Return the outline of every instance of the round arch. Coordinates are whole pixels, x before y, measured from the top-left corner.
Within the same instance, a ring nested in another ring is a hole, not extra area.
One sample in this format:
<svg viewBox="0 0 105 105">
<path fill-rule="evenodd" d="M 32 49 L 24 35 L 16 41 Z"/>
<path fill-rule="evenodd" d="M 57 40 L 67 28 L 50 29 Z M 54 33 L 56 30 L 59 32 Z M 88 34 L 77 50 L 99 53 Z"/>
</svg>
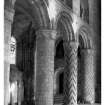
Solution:
<svg viewBox="0 0 105 105">
<path fill-rule="evenodd" d="M 56 52 L 56 46 L 58 45 L 61 40 L 64 40 L 62 41 L 67 43 L 71 42 L 69 41 L 76 40 L 74 35 L 73 28 L 71 24 L 72 23 L 72 19 L 70 15 L 64 11 L 62 12 L 60 12 L 57 17 L 56 20 L 55 25 L 55 29 L 58 31 L 59 25 L 60 23 L 60 26 L 64 27 L 64 30 L 62 31 L 64 31 L 62 35 L 58 32 L 57 37 L 56 36 L 55 50 L 55 54 Z M 60 35 L 59 36 L 59 34 L 60 34 Z"/>
<path fill-rule="evenodd" d="M 77 33 L 78 33 L 78 40 L 80 48 L 86 49 L 87 47 L 87 49 L 92 48 L 93 48 L 92 39 L 91 40 L 89 36 L 92 35 L 91 34 L 90 30 L 86 27 L 85 26 L 81 26 Z M 90 35 L 89 35 L 89 34 L 90 34 Z"/>
<path fill-rule="evenodd" d="M 57 15 L 57 16 L 55 24 L 55 29 L 59 28 L 58 27 L 58 24 L 61 23 L 63 25 L 65 32 L 66 35 L 60 36 L 57 38 L 61 37 L 64 39 L 62 40 L 70 41 L 68 42 L 77 40 L 74 34 L 73 28 L 72 25 L 72 18 L 69 13 L 68 13 L 64 11 L 63 11 L 61 12 Z"/>
<path fill-rule="evenodd" d="M 25 0 L 23 2 L 17 1 L 15 2 L 15 6 L 14 10 L 16 10 L 20 12 L 21 14 L 19 15 L 22 15 L 23 12 L 23 15 L 30 17 L 30 18 L 35 25 L 36 30 L 38 26 L 38 28 L 45 27 L 43 28 L 48 28 L 50 24 L 49 22 L 50 22 L 47 9 L 46 2 L 43 0 L 33 1 L 29 2 Z M 31 6 L 31 8 L 27 8 L 30 7 Z M 36 23 L 38 24 L 35 24 Z"/>
<path fill-rule="evenodd" d="M 49 29 L 50 26 L 50 18 L 49 19 L 48 10 L 47 10 L 47 5 L 48 4 L 46 0 L 39 0 L 39 3 L 36 6 L 38 6 L 39 9 L 39 11 L 37 11 L 40 15 L 39 17 L 40 17 L 42 22 L 41 22 L 42 24 L 40 24 L 41 25 L 41 27 L 48 28 Z M 40 12 L 39 12 L 40 11 Z"/>
</svg>

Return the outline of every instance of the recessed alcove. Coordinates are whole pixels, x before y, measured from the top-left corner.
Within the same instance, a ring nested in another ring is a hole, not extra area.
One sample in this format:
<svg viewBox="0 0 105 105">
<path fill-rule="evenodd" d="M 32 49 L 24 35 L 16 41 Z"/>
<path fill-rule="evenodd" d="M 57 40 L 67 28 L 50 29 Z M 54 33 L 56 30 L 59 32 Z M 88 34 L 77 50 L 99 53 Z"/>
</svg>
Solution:
<svg viewBox="0 0 105 105">
<path fill-rule="evenodd" d="M 55 70 L 55 73 L 58 72 L 59 72 L 55 78 L 57 79 L 56 82 L 57 80 L 56 85 L 56 86 L 60 88 L 57 90 L 57 94 L 59 95 L 63 95 L 64 88 L 63 83 L 64 85 L 64 72 L 62 71 L 63 70 L 58 68 L 62 68 L 63 66 L 63 69 L 65 65 L 64 54 L 63 40 L 60 40 L 56 47 L 55 61 L 55 68 L 54 66 Z M 58 70 L 59 70 L 60 71 L 58 71 Z"/>
</svg>

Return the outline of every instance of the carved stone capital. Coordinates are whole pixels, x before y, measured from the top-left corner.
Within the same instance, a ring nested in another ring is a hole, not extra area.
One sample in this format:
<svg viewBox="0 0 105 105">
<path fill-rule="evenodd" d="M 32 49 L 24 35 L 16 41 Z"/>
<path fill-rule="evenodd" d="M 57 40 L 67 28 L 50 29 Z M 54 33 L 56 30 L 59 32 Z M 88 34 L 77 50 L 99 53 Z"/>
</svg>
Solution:
<svg viewBox="0 0 105 105">
<path fill-rule="evenodd" d="M 57 33 L 56 30 L 44 29 L 40 29 L 42 30 L 38 30 L 36 33 L 37 37 L 37 39 L 42 37 L 46 37 L 44 38 L 55 40 L 56 38 Z"/>
<path fill-rule="evenodd" d="M 81 49 L 80 53 L 82 54 L 80 55 L 88 55 L 86 54 L 90 55 L 94 55 L 95 54 L 95 50 L 93 49 Z"/>
<path fill-rule="evenodd" d="M 71 53 L 71 51 L 76 50 L 78 50 L 78 44 L 79 46 L 78 42 L 72 41 L 70 43 L 66 42 L 64 44 L 64 48 L 66 52 L 64 53 Z"/>
<path fill-rule="evenodd" d="M 69 47 L 73 49 L 78 49 L 78 47 L 79 43 L 74 41 L 73 43 L 73 41 L 69 43 Z"/>
</svg>

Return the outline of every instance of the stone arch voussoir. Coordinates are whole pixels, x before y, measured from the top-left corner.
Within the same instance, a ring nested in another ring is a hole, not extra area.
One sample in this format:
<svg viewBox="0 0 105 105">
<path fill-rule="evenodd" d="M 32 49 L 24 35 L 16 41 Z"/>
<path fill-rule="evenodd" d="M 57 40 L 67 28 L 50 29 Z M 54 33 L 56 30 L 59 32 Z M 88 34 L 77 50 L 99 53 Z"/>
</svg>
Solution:
<svg viewBox="0 0 105 105">
<path fill-rule="evenodd" d="M 65 28 L 66 34 L 67 35 L 62 37 L 65 38 L 68 42 L 72 41 L 76 41 L 77 39 L 74 34 L 74 31 L 72 25 L 72 20 L 73 20 L 70 14 L 64 11 L 60 12 L 57 16 L 55 24 L 56 29 L 57 29 L 57 25 L 60 21 Z"/>
<path fill-rule="evenodd" d="M 91 35 L 91 33 L 89 29 L 88 28 L 88 27 L 83 26 L 81 27 L 80 28 L 78 32 L 78 38 L 79 44 L 81 48 L 86 48 L 84 49 L 89 48 L 93 48 L 92 38 L 90 37 Z"/>
</svg>

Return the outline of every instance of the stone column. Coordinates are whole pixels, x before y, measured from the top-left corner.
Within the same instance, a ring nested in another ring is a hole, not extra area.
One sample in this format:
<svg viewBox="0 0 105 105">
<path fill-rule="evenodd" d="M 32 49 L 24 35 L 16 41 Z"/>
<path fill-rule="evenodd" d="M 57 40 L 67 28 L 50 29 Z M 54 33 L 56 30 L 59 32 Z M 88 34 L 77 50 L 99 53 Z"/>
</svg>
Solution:
<svg viewBox="0 0 105 105">
<path fill-rule="evenodd" d="M 54 74 L 54 52 L 56 33 L 56 31 L 52 30 L 40 30 L 37 32 L 36 45 L 36 105 L 53 105 L 53 90 Z"/>
<path fill-rule="evenodd" d="M 80 68 L 82 69 L 82 73 L 81 78 L 83 78 L 81 82 L 82 82 L 82 84 L 81 88 L 83 93 L 82 92 L 82 97 L 85 102 L 88 103 L 94 103 L 95 101 L 95 72 L 94 68 L 95 68 L 94 62 L 94 58 L 93 54 L 94 54 L 92 49 L 82 49 L 81 52 L 81 66 L 80 64 L 81 67 Z"/>
<path fill-rule="evenodd" d="M 72 0 L 72 7 L 74 14 L 75 12 L 77 16 L 80 16 L 80 0 Z"/>
<path fill-rule="evenodd" d="M 101 0 L 88 0 L 89 6 L 89 23 L 90 25 L 97 34 L 98 35 L 100 35 L 100 32 L 101 28 L 100 30 L 101 24 L 100 20 L 101 22 L 101 15 L 100 17 L 101 13 L 101 10 L 100 12 L 101 8 L 101 2 L 100 4 Z M 96 19 L 96 17 L 97 17 L 97 18 Z"/>
<path fill-rule="evenodd" d="M 67 63 L 64 76 L 65 81 L 64 83 L 65 91 L 64 89 L 65 96 L 65 100 L 64 101 L 65 105 L 77 105 L 77 78 L 78 64 L 77 52 L 78 48 L 78 43 L 76 42 L 70 42 L 70 44 L 69 45 L 65 45 L 66 47 L 65 51 L 66 63 Z"/>
<path fill-rule="evenodd" d="M 57 71 L 55 72 L 54 81 L 54 95 L 58 95 L 59 93 L 59 71 Z"/>
</svg>

